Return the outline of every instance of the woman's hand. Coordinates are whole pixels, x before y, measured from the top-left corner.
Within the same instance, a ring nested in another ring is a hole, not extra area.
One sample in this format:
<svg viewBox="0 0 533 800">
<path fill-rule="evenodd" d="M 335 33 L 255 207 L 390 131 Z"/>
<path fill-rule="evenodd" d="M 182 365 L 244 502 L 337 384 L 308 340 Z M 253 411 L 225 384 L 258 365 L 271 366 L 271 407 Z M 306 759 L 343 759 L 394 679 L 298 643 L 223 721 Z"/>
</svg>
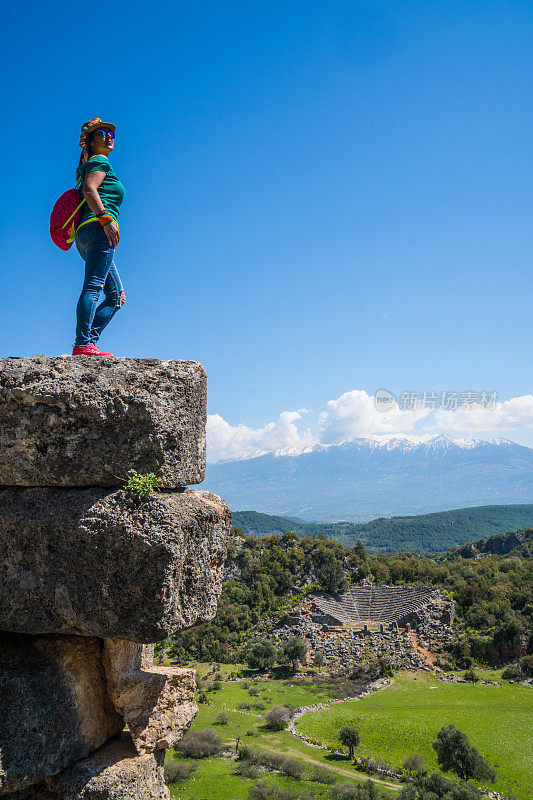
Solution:
<svg viewBox="0 0 533 800">
<path fill-rule="evenodd" d="M 111 221 L 103 228 L 106 235 L 109 243 L 111 247 L 115 248 L 118 244 L 120 239 L 118 227 L 115 221 Z"/>
</svg>

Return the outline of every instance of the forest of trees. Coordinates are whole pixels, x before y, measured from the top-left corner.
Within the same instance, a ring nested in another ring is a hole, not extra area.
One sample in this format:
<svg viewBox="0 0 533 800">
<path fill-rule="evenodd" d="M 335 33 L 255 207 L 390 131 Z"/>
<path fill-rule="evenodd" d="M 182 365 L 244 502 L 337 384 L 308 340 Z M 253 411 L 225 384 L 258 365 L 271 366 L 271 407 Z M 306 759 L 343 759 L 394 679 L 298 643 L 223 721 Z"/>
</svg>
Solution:
<svg viewBox="0 0 533 800">
<path fill-rule="evenodd" d="M 491 537 L 519 528 L 527 528 L 533 526 L 533 504 L 525 505 L 497 505 L 470 507 L 410 516 L 397 516 L 389 518 L 379 518 L 366 523 L 337 522 L 333 523 L 315 523 L 274 516 L 253 511 L 234 512 L 234 525 L 242 530 L 246 535 L 263 536 L 291 530 L 303 536 L 308 535 L 317 536 L 321 534 L 351 547 L 360 539 L 371 553 L 376 553 L 397 550 L 419 552 L 439 553 L 482 537 Z"/>
<path fill-rule="evenodd" d="M 525 530 L 520 545 L 502 555 L 478 553 L 474 558 L 470 550 L 459 550 L 436 556 L 408 553 L 368 554 L 360 541 L 352 548 L 320 536 L 299 536 L 293 532 L 256 538 L 244 536 L 240 530 L 234 529 L 226 564 L 226 578 L 215 619 L 171 637 L 157 648 L 178 664 L 190 659 L 234 663 L 242 659 L 244 646 L 253 634 L 267 633 L 272 616 L 292 607 L 301 600 L 305 593 L 317 589 L 338 593 L 350 582 L 356 582 L 371 574 L 376 583 L 397 585 L 417 583 L 436 586 L 449 592 L 455 602 L 457 640 L 449 654 L 450 662 L 461 668 L 467 668 L 473 662 L 509 663 L 533 652 L 533 600 L 531 593 L 533 562 L 533 529 Z"/>
</svg>

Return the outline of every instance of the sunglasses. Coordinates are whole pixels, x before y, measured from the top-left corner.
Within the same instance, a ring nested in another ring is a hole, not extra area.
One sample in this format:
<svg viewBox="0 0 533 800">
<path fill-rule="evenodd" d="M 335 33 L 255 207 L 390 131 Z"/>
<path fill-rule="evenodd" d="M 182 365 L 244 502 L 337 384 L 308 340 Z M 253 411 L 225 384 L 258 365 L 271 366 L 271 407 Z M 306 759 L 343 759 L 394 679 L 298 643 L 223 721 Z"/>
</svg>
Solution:
<svg viewBox="0 0 533 800">
<path fill-rule="evenodd" d="M 114 141 L 115 137 L 115 133 L 110 130 L 106 129 L 99 129 L 94 132 L 98 134 L 103 138 L 107 137 L 105 136 L 110 136 Z"/>
</svg>

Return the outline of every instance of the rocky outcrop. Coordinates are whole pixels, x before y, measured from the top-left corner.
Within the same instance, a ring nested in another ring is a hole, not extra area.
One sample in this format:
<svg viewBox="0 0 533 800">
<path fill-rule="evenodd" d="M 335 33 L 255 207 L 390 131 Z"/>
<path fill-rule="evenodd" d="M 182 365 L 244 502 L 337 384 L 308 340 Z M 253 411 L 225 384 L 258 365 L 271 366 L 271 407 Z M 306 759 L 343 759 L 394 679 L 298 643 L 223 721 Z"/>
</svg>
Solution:
<svg viewBox="0 0 533 800">
<path fill-rule="evenodd" d="M 102 642 L 96 638 L 49 636 L 32 636 L 2 633 L 0 637 L 0 794 L 22 788 L 59 771 L 74 761 L 85 757 L 123 729 L 124 723 L 122 715 L 117 712 L 108 694 L 106 677 L 101 660 Z"/>
<path fill-rule="evenodd" d="M 145 472 L 158 472 L 168 489 L 202 482 L 205 472 L 206 379 L 204 368 L 196 362 L 188 361 L 125 358 L 115 359 L 67 357 L 54 358 L 36 357 L 0 360 L 0 485 L 85 487 L 89 486 L 120 487 L 130 467 Z"/>
<path fill-rule="evenodd" d="M 32 787 L 26 795 L 16 797 L 16 800 L 168 800 L 170 795 L 163 778 L 164 751 L 142 755 L 138 755 L 130 736 L 124 733 L 120 737 L 109 742 L 87 758 L 66 769 L 57 775 L 49 778 Z"/>
<path fill-rule="evenodd" d="M 187 488 L 183 484 L 202 481 L 205 463 L 205 372 L 194 362 L 130 359 L 44 358 L 0 360 L 0 795 L 8 800 L 168 800 L 162 769 L 165 749 L 176 743 L 196 714 L 194 670 L 153 666 L 153 642 L 215 615 L 231 517 L 225 502 L 211 493 Z M 162 476 L 168 490 L 139 501 L 118 488 L 130 468 Z M 116 738 L 127 724 L 129 733 Z"/>
<path fill-rule="evenodd" d="M 195 673 L 193 669 L 166 667 L 157 667 L 149 663 L 140 646 L 134 643 L 115 640 L 106 640 L 103 657 L 107 678 L 109 695 L 116 708 L 122 715 L 128 727 L 138 753 L 145 753 L 172 747 L 187 730 L 198 711 L 194 698 L 195 686 Z"/>
<path fill-rule="evenodd" d="M 221 585 L 230 515 L 226 503 L 213 494 L 188 488 L 176 492 L 156 494 L 146 503 L 128 500 L 123 490 L 16 488 L 0 490 L 0 629 L 34 634 L 54 632 L 125 639 L 145 643 L 156 642 L 183 628 L 213 617 Z"/>
</svg>

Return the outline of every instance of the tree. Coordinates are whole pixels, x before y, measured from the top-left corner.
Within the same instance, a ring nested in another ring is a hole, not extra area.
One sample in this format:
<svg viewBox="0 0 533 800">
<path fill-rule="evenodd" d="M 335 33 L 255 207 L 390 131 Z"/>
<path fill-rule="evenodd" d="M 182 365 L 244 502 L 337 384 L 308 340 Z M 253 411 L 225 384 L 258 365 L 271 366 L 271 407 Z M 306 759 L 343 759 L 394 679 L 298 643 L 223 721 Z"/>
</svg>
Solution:
<svg viewBox="0 0 533 800">
<path fill-rule="evenodd" d="M 307 653 L 307 647 L 304 641 L 299 636 L 293 636 L 285 642 L 282 649 L 284 657 L 291 661 L 294 673 L 296 670 L 299 662 L 303 662 L 305 660 Z"/>
<path fill-rule="evenodd" d="M 366 550 L 362 542 L 359 539 L 353 549 L 356 556 L 362 561 L 368 561 L 368 555 Z"/>
<path fill-rule="evenodd" d="M 329 549 L 324 547 L 318 548 L 313 553 L 313 559 L 316 579 L 322 589 L 331 593 L 341 593 L 346 587 L 346 578 L 343 567 L 343 562 L 335 557 L 335 554 Z"/>
<path fill-rule="evenodd" d="M 496 772 L 483 758 L 477 749 L 470 743 L 466 734 L 451 724 L 440 729 L 435 740 L 432 745 L 437 755 L 437 760 L 440 767 L 444 772 L 453 771 L 463 780 L 468 780 L 472 778 L 483 781 L 487 780 L 494 781 L 496 777 Z"/>
<path fill-rule="evenodd" d="M 266 670 L 272 667 L 276 660 L 276 650 L 273 644 L 268 638 L 255 638 L 250 644 L 245 655 L 247 665 L 253 669 Z"/>
<path fill-rule="evenodd" d="M 354 726 L 346 725 L 340 728 L 338 736 L 340 743 L 349 748 L 349 758 L 352 759 L 354 754 L 354 749 L 360 744 L 360 738 L 358 730 Z"/>
</svg>

